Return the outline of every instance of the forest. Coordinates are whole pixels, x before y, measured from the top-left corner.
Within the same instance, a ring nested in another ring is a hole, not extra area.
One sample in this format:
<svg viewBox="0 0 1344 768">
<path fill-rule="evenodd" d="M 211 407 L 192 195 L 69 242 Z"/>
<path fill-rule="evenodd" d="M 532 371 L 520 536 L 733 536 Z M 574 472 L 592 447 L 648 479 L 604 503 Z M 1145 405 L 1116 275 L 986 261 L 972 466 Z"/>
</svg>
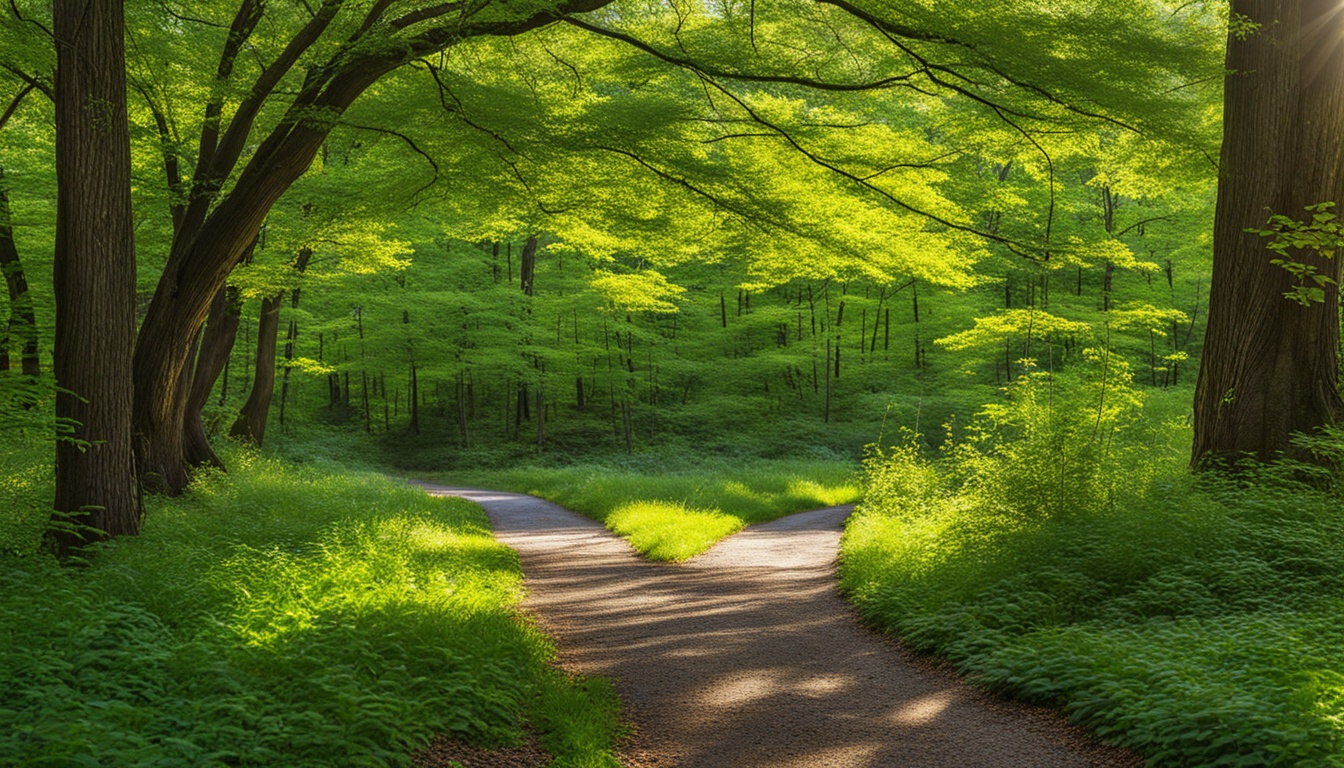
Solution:
<svg viewBox="0 0 1344 768">
<path fill-rule="evenodd" d="M 524 765 L 635 766 L 663 723 L 641 714 L 621 673 L 577 664 L 564 621 L 548 619 L 539 573 L 495 506 L 450 488 L 532 494 L 588 517 L 685 582 L 729 543 L 808 510 L 854 505 L 822 574 L 866 627 L 955 672 L 980 696 L 1044 707 L 1135 766 L 1344 766 L 1344 441 L 1337 250 L 1344 244 L 1344 6 L 1330 0 L 986 0 L 969 4 L 911 0 L 8 0 L 0 20 L 0 534 L 0 766 Z M 718 755 L 648 765 L 904 765 L 890 754 L 814 763 Z"/>
</svg>

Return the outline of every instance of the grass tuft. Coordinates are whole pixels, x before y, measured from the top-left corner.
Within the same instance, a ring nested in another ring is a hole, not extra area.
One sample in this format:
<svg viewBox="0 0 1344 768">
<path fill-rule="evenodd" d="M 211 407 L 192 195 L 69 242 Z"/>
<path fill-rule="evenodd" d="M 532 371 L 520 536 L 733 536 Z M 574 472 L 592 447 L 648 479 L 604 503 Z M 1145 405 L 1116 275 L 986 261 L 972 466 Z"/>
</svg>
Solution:
<svg viewBox="0 0 1344 768">
<path fill-rule="evenodd" d="M 583 465 L 560 468 L 526 468 L 487 472 L 465 472 L 439 479 L 456 484 L 501 488 L 536 495 L 603 522 L 612 531 L 627 538 L 635 549 L 652 560 L 683 561 L 703 552 L 715 543 L 753 523 L 765 522 L 791 513 L 857 501 L 860 485 L 854 466 L 843 461 L 749 460 L 732 467 L 711 469 L 676 466 L 658 468 L 654 466 L 626 467 Z"/>
</svg>

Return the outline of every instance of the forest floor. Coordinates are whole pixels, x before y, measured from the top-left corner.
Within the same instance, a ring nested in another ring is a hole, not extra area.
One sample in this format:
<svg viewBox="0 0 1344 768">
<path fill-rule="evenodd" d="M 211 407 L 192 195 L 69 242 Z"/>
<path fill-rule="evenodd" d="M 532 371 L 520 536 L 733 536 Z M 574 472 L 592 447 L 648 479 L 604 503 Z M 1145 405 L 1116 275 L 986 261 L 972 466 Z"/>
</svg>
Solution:
<svg viewBox="0 0 1344 768">
<path fill-rule="evenodd" d="M 800 513 L 746 529 L 690 561 L 678 564 L 648 562 L 596 522 L 532 496 L 422 484 L 431 494 L 460 496 L 484 505 L 499 540 L 518 551 L 530 594 L 525 605 L 561 648 L 560 665 L 572 673 L 612 678 L 635 730 L 622 755 L 630 768 L 787 768 L 970 767 L 1139 766 L 1141 758 L 1095 742 L 1053 710 L 1002 700 L 972 687 L 944 666 L 863 627 L 836 589 L 835 560 L 847 506 Z M 458 753 L 441 743 L 419 757 L 422 766 L 460 764 L 472 768 L 522 765 L 518 754 Z"/>
</svg>

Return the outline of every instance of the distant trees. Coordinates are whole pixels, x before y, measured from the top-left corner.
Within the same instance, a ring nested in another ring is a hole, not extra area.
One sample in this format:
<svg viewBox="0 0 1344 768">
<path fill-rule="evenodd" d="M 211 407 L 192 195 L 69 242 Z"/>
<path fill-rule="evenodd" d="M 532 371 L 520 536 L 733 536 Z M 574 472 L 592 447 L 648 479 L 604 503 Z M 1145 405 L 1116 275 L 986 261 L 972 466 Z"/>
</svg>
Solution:
<svg viewBox="0 0 1344 768">
<path fill-rule="evenodd" d="M 629 285 L 660 257 L 677 264 L 705 255 L 742 257 L 755 286 L 856 278 L 880 287 L 872 318 L 850 305 L 860 356 L 875 353 L 885 291 L 898 279 L 967 287 L 972 265 L 990 253 L 1030 261 L 1048 298 L 1048 270 L 1127 255 L 1112 226 L 1089 235 L 1063 215 L 1066 159 L 1087 156 L 1098 126 L 1121 132 L 1134 127 L 1107 109 L 1159 134 L 1176 124 L 1147 107 L 1190 98 L 1197 84 L 1178 82 L 1202 54 L 1186 45 L 1188 10 L 1158 2 L 1131 4 L 1078 0 L 1045 14 L 1007 1 L 926 10 L 913 5 L 879 9 L 842 2 L 707 6 L 622 8 L 621 13 L 596 13 L 612 0 L 555 0 L 539 3 L 430 4 L 396 0 L 285 3 L 237 0 L 235 5 L 204 4 L 187 16 L 165 3 L 132 2 L 127 10 L 134 49 L 129 74 L 138 133 L 137 178 L 160 175 L 163 244 L 146 235 L 163 267 L 133 346 L 130 441 L 143 487 L 174 494 L 184 488 L 194 464 L 217 463 L 199 419 L 238 330 L 238 269 L 284 214 L 286 193 L 348 159 L 366 136 L 403 146 L 414 162 L 479 197 L 458 207 L 479 215 L 476 233 L 452 233 L 468 241 L 522 237 L 519 302 L 533 296 L 538 257 L 567 254 L 617 266 L 603 278 Z M 117 314 L 99 332 L 119 334 L 134 311 L 134 265 L 128 233 L 107 231 L 117 255 L 97 267 L 122 270 L 95 285 L 58 285 L 59 312 L 77 322 L 87 308 Z M 40 2 L 16 0 L 0 28 L 0 82 L 45 93 L 41 57 L 17 57 L 19 34 L 41 38 Z M 277 327 L 264 310 L 256 395 L 235 431 L 260 442 L 274 381 Z M 552 386 L 543 406 L 544 355 L 534 352 L 504 383 L 517 389 L 520 413 L 560 401 Z M 402 327 L 411 376 L 408 412 L 418 417 L 432 365 Z M 977 189 L 975 166 L 1010 164 L 1030 192 Z M 355 104 L 371 98 L 442 119 L 382 123 Z M 370 392 L 388 393 L 382 370 L 366 366 L 361 343 L 358 372 L 366 429 L 371 429 Z M 1107 32 L 1121 27 L 1151 38 L 1158 64 L 1146 65 Z M 90 203 L 102 227 L 130 219 L 119 189 Z M 785 343 L 803 338 L 802 292 L 773 333 Z M 573 315 L 555 320 L 556 345 L 573 330 L 573 356 L 590 355 Z M 73 178 L 89 160 L 62 151 L 57 159 L 63 185 Z M 1110 61 L 1106 75 L 1080 74 L 1075 62 L 1088 56 Z M 575 392 L 581 410 L 596 386 L 576 371 Z M 132 348 L 120 334 L 97 354 L 130 356 Z M 787 390 L 801 394 L 804 370 L 785 367 Z M 96 227 L 63 219 L 62 239 Z M 627 373 L 634 373 L 633 328 L 626 327 Z M 470 367 L 459 358 L 459 392 L 470 389 Z M 58 334 L 58 375 L 76 376 L 59 361 L 70 339 Z M 351 196 L 343 189 L 318 200 L 317 210 Z M 268 284 L 247 298 L 274 297 L 285 285 Z M 994 210 L 990 226 L 979 223 L 977 200 Z M 515 45 L 514 35 L 567 21 Z M 281 252 L 292 254 L 312 245 L 298 238 Z M 95 118 L 127 122 L 122 110 Z M 77 136 L 78 126 L 60 123 L 62 135 Z M 426 349 L 449 342 L 426 337 Z M 608 370 L 612 343 L 603 335 Z M 1011 42 L 1018 27 L 1028 43 Z"/>
<path fill-rule="evenodd" d="M 1344 15 L 1337 0 L 1233 0 L 1231 33 L 1227 41 L 1224 135 L 1214 237 L 1214 262 L 1207 333 L 1195 402 L 1194 464 L 1209 455 L 1230 457 L 1247 452 L 1265 460 L 1291 448 L 1291 435 L 1337 423 L 1344 414 L 1339 388 L 1339 285 L 1342 260 L 1303 250 L 1295 256 L 1327 278 L 1320 301 L 1301 304 L 1285 298 L 1296 278 L 1272 262 L 1263 238 L 1247 230 L 1264 228 L 1271 213 L 1300 219 L 1305 208 L 1325 201 L 1344 202 L 1344 49 Z"/>
</svg>

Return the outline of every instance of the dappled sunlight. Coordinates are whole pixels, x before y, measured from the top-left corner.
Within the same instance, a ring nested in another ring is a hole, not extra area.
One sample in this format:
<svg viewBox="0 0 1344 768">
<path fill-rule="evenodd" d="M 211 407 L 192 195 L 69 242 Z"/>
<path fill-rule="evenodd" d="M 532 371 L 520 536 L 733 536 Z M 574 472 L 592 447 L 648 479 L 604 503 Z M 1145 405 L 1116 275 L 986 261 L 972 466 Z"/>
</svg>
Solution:
<svg viewBox="0 0 1344 768">
<path fill-rule="evenodd" d="M 555 651 L 534 624 L 514 612 L 524 593 L 516 554 L 490 537 L 482 509 L 460 499 L 433 499 L 373 475 L 311 471 L 248 455 L 228 475 L 205 473 L 183 498 L 153 498 L 152 523 L 141 536 L 104 546 L 85 568 L 66 569 L 47 558 L 21 558 L 0 573 L 0 626 L 13 642 L 0 649 L 0 681 L 9 715 L 34 724 L 23 736 L 0 737 L 0 764 L 30 765 L 54 759 L 83 764 L 385 765 L 399 761 L 412 745 L 442 733 L 487 744 L 517 741 L 522 717 L 571 739 L 569 754 L 602 754 L 617 728 L 614 694 L 549 667 Z M 26 574 L 25 562 L 44 568 Z"/>
<path fill-rule="evenodd" d="M 956 699 L 957 695 L 955 691 L 948 690 L 926 695 L 901 705 L 892 716 L 892 721 L 901 725 L 924 725 L 931 722 L 943 714 L 953 703 Z"/>
<path fill-rule="evenodd" d="M 1039 764 L 1070 765 L 1065 748 L 1021 738 L 1014 722 L 999 717 L 942 673 L 918 669 L 859 625 L 835 588 L 834 557 L 849 506 L 831 507 L 753 526 L 684 563 L 658 563 L 638 558 L 625 542 L 580 523 L 548 502 L 518 497 L 488 507 L 498 538 L 520 552 L 530 593 L 525 604 L 561 642 L 565 669 L 611 677 L 642 723 L 636 749 L 667 750 L 669 763 L 688 768 L 752 765 L 792 768 Z M 1040 749 L 1052 756 L 1047 763 L 1032 763 Z"/>
<path fill-rule="evenodd" d="M 733 708 L 753 703 L 774 695 L 778 689 L 778 682 L 774 676 L 759 672 L 749 673 L 729 677 L 709 686 L 703 693 L 704 698 L 714 702 L 716 708 Z"/>
</svg>

